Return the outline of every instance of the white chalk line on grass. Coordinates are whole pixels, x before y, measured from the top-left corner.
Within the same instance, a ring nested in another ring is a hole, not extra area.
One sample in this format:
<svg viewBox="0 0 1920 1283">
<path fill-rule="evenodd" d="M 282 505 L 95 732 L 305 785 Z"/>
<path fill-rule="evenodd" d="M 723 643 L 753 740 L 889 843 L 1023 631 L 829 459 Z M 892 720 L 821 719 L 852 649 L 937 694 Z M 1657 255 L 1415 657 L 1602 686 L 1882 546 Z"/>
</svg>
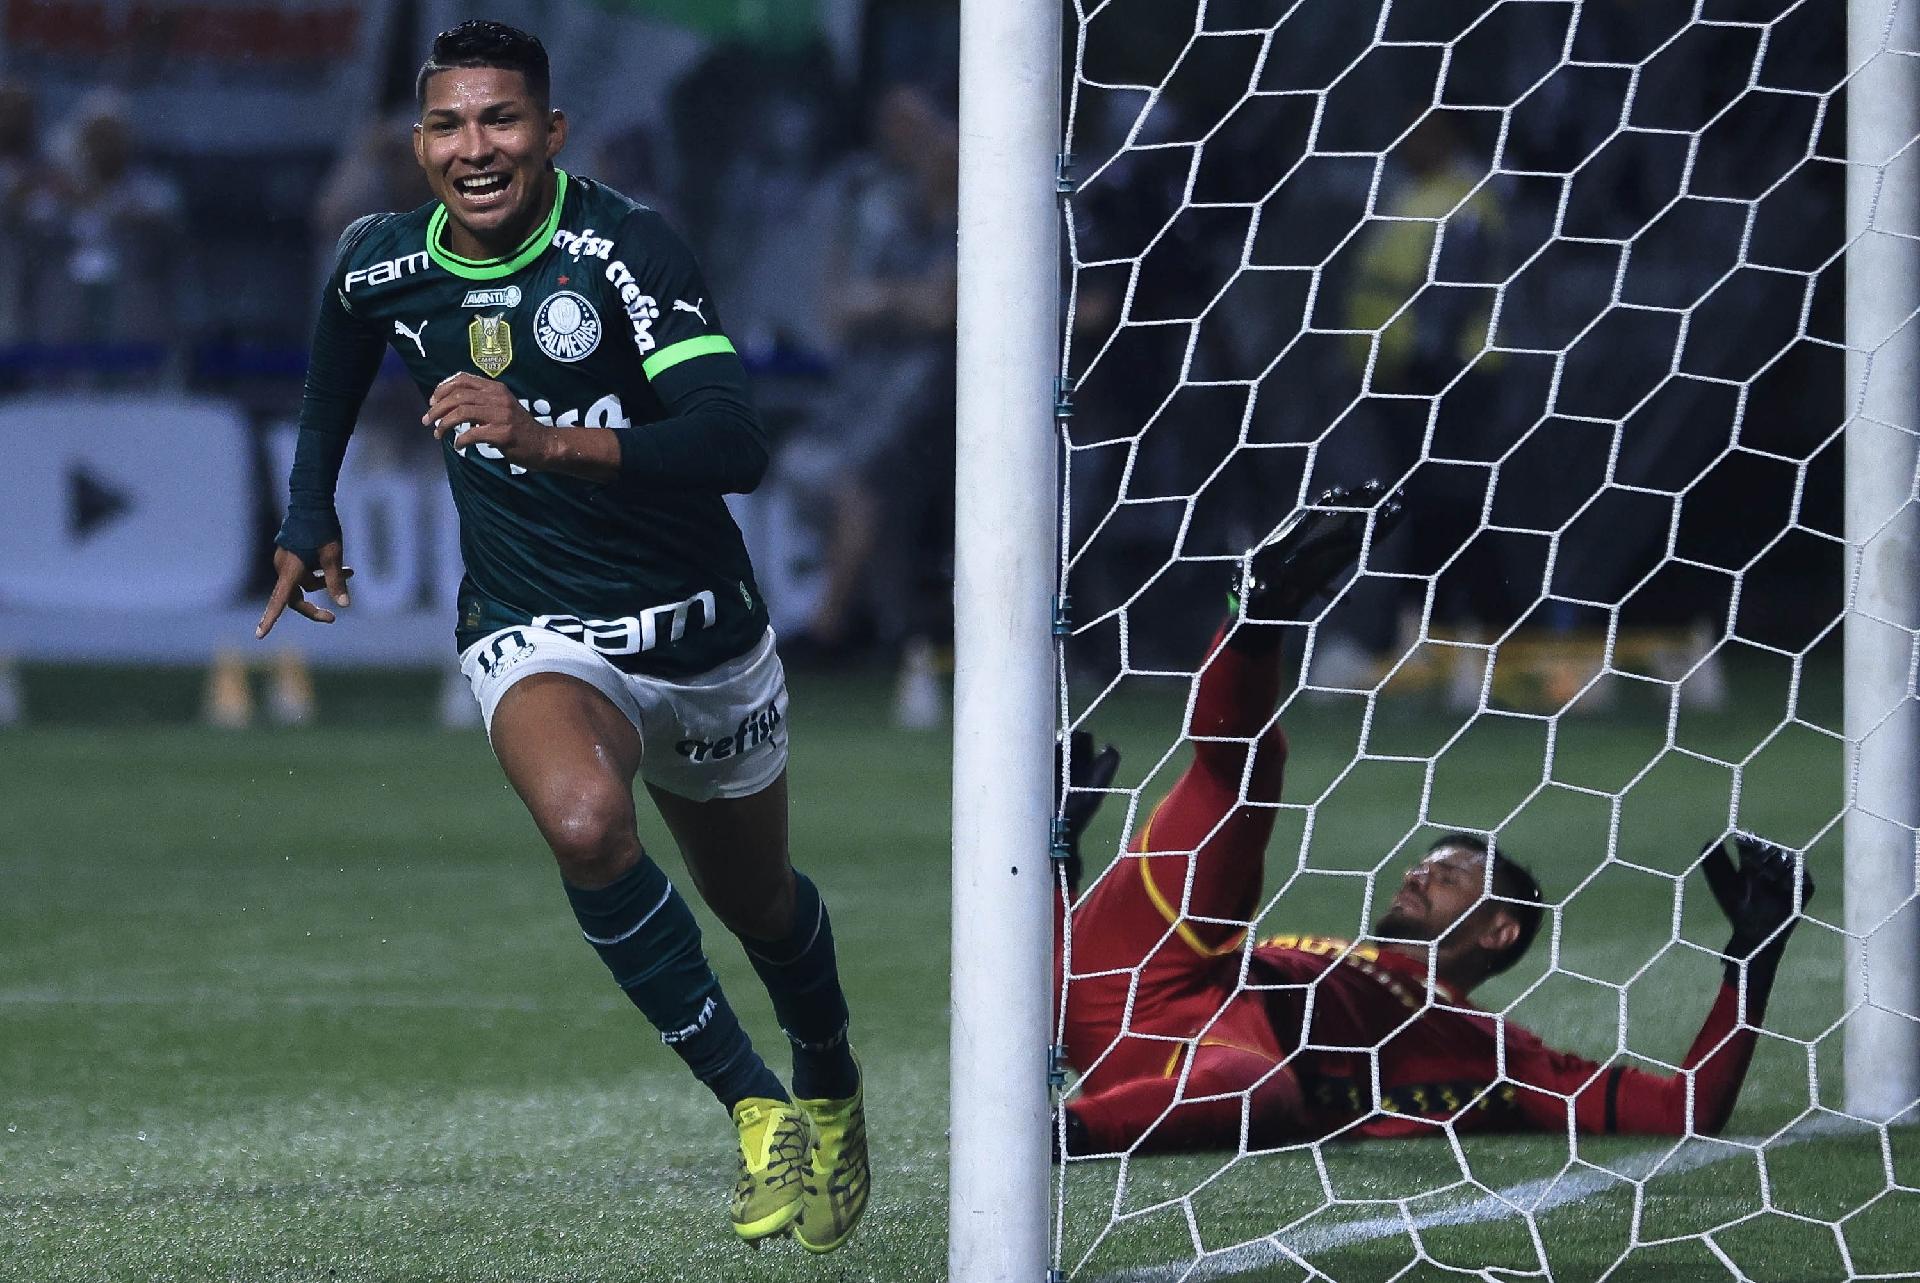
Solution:
<svg viewBox="0 0 1920 1283">
<path fill-rule="evenodd" d="M 1389 1215 L 1284 1233 L 1285 1247 L 1269 1238 L 1222 1250 L 1201 1260 L 1135 1268 L 1101 1276 L 1096 1283 L 1196 1283 L 1272 1266 L 1292 1263 L 1328 1250 L 1434 1228 L 1483 1223 L 1541 1215 L 1626 1184 L 1690 1171 L 1751 1155 L 1764 1144 L 1770 1154 L 1804 1141 L 1870 1128 L 1869 1124 L 1837 1115 L 1824 1114 L 1796 1126 L 1778 1140 L 1759 1137 L 1687 1140 L 1678 1146 L 1647 1150 L 1613 1162 L 1605 1169 L 1588 1166 L 1494 1191 L 1463 1205 L 1416 1215 Z"/>
</svg>

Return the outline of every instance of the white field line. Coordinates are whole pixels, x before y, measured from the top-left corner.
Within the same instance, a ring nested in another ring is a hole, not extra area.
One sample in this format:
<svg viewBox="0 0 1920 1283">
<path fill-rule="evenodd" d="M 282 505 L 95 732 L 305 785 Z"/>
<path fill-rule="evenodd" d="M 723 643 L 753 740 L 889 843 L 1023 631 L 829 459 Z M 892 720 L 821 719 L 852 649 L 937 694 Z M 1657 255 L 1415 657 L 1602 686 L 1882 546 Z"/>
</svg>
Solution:
<svg viewBox="0 0 1920 1283">
<path fill-rule="evenodd" d="M 1803 1141 L 1866 1128 L 1870 1125 L 1825 1113 L 1773 1141 L 1760 1137 L 1687 1140 L 1678 1146 L 1647 1150 L 1613 1162 L 1605 1169 L 1589 1166 L 1497 1190 L 1469 1203 L 1420 1215 L 1396 1214 L 1285 1233 L 1230 1248 L 1197 1260 L 1130 1269 L 1099 1277 L 1098 1283 L 1196 1283 L 1281 1264 L 1304 1264 L 1303 1259 L 1331 1249 L 1391 1237 L 1406 1236 L 1428 1228 L 1481 1223 L 1538 1216 L 1625 1184 L 1694 1170 L 1752 1154 L 1754 1149 L 1764 1146 L 1770 1154 Z"/>
</svg>

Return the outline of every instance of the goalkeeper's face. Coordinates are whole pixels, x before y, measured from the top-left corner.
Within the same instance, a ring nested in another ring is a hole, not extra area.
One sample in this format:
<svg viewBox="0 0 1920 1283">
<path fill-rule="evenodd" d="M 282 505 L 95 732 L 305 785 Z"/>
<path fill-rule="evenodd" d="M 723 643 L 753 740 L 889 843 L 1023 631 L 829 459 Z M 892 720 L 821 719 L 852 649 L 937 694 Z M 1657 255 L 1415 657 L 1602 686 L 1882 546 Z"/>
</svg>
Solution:
<svg viewBox="0 0 1920 1283">
<path fill-rule="evenodd" d="M 448 249 L 470 257 L 491 257 L 513 251 L 550 208 L 553 190 L 552 162 L 564 144 L 567 130 L 564 116 L 537 101 L 520 71 L 491 67 L 457 67 L 435 73 L 426 83 L 421 119 L 413 134 L 415 154 L 434 194 L 449 212 Z"/>
<path fill-rule="evenodd" d="M 1461 846 L 1445 846 L 1428 854 L 1407 872 L 1397 893 L 1372 932 L 1378 938 L 1428 942 L 1445 940 L 1444 952 L 1472 952 L 1482 947 L 1481 936 L 1503 936 L 1500 926 L 1512 918 L 1495 903 L 1487 903 L 1487 871 L 1484 855 Z"/>
</svg>

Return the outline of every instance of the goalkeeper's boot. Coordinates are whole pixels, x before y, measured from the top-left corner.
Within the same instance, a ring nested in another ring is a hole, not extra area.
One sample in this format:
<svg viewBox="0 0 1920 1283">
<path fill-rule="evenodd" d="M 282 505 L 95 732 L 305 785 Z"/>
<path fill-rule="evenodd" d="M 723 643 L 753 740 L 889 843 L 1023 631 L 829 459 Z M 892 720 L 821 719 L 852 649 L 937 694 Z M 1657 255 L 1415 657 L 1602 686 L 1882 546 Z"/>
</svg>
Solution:
<svg viewBox="0 0 1920 1283">
<path fill-rule="evenodd" d="M 1388 492 L 1384 484 L 1372 481 L 1353 487 L 1336 486 L 1319 495 L 1310 506 L 1296 510 L 1262 546 L 1248 555 L 1229 602 L 1235 614 L 1256 622 L 1300 622 L 1302 609 L 1350 568 L 1358 557 L 1371 516 L 1377 541 L 1393 528 L 1404 511 L 1401 492 Z"/>
<path fill-rule="evenodd" d="M 806 1171 L 810 1134 L 807 1112 L 792 1103 L 763 1098 L 744 1098 L 731 1113 L 738 1131 L 741 1159 L 732 1203 L 731 1220 L 735 1232 L 750 1245 L 758 1247 L 762 1240 L 787 1232 L 801 1213 L 802 1180 Z"/>
<path fill-rule="evenodd" d="M 835 1250 L 848 1238 L 866 1209 L 870 1191 L 870 1165 L 863 1103 L 864 1077 L 851 1097 L 840 1099 L 803 1099 L 798 1102 L 810 1117 L 815 1138 L 810 1162 L 802 1182 L 801 1210 L 792 1234 L 805 1250 L 818 1254 Z"/>
</svg>

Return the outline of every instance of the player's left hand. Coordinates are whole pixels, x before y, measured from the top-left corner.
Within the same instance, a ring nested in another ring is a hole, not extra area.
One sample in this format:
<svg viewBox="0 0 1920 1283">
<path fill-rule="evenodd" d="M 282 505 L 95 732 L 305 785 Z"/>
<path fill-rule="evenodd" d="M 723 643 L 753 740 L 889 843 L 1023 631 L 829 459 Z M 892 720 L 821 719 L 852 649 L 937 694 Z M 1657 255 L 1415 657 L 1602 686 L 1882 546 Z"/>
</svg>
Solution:
<svg viewBox="0 0 1920 1283">
<path fill-rule="evenodd" d="M 1738 863 L 1727 855 L 1726 839 L 1716 838 L 1704 846 L 1700 867 L 1715 898 L 1734 930 L 1724 954 L 1730 964 L 1769 965 L 1777 961 L 1814 891 L 1814 883 L 1806 870 L 1804 858 L 1784 848 L 1745 834 L 1729 835 Z"/>
<path fill-rule="evenodd" d="M 508 462 L 536 472 L 547 468 L 558 431 L 537 422 L 504 383 L 465 371 L 443 380 L 434 390 L 422 422 L 432 428 L 436 441 L 454 433 L 453 444 L 462 449 L 482 444 L 491 446 Z"/>
</svg>

